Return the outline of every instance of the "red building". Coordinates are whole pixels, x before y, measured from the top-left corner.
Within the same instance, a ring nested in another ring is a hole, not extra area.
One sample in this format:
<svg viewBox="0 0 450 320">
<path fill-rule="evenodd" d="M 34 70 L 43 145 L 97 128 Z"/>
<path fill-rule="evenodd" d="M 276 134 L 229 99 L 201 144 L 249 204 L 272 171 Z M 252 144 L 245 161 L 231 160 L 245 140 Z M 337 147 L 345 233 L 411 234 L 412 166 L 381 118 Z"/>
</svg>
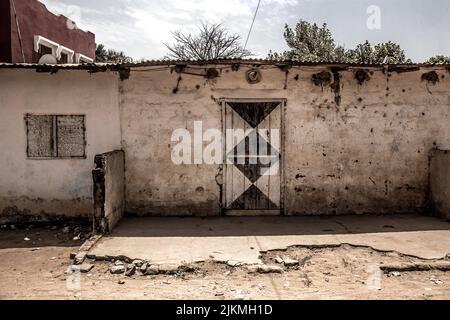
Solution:
<svg viewBox="0 0 450 320">
<path fill-rule="evenodd" d="M 62 15 L 56 15 L 48 11 L 45 5 L 36 0 L 0 0 L 0 62 L 19 63 L 37 63 L 42 56 L 46 54 L 51 54 L 57 59 L 58 63 L 86 63 L 93 62 L 95 58 L 95 34 L 79 30 L 71 20 Z"/>
</svg>

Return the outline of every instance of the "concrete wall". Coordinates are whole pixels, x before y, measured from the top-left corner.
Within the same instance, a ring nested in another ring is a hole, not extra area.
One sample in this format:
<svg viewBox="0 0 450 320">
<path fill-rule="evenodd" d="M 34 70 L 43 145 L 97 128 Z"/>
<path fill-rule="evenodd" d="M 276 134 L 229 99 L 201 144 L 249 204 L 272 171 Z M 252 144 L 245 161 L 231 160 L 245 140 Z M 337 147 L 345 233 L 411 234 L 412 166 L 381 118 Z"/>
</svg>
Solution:
<svg viewBox="0 0 450 320">
<path fill-rule="evenodd" d="M 84 217 L 91 216 L 93 206 L 92 171 L 95 155 L 123 148 L 125 155 L 126 212 L 140 215 L 219 215 L 221 211 L 222 165 L 175 165 L 171 160 L 172 147 L 171 136 L 174 130 L 184 128 L 192 132 L 194 121 L 203 121 L 204 130 L 212 128 L 222 129 L 220 98 L 247 98 L 286 99 L 284 122 L 285 210 L 290 215 L 318 214 L 391 213 L 426 211 L 429 192 L 429 151 L 435 148 L 450 149 L 450 74 L 445 68 L 436 68 L 437 81 L 428 81 L 430 68 L 408 72 L 387 71 L 380 68 L 369 69 L 369 81 L 359 84 L 355 77 L 355 70 L 341 70 L 327 83 L 316 85 L 311 81 L 314 74 L 331 71 L 324 67 L 293 67 L 286 72 L 275 66 L 261 66 L 262 82 L 252 85 L 246 82 L 245 74 L 249 67 L 242 65 L 236 72 L 227 64 L 215 66 L 198 66 L 184 71 L 201 75 L 180 74 L 164 66 L 132 68 L 128 79 L 120 80 L 116 72 L 59 71 L 55 74 L 37 73 L 32 70 L 0 69 L 0 146 L 3 153 L 0 159 L 0 213 L 4 216 L 26 215 Z M 54 114 L 86 114 L 87 158 L 63 160 L 26 160 L 25 113 Z M 219 78 L 207 79 L 202 75 L 207 67 L 219 67 Z"/>
<path fill-rule="evenodd" d="M 125 173 L 124 152 L 120 150 L 98 155 L 95 158 L 96 167 L 93 171 L 94 189 L 94 223 L 95 229 L 103 233 L 111 231 L 123 216 L 125 208 Z"/>
<path fill-rule="evenodd" d="M 118 77 L 116 73 L 110 72 L 90 74 L 86 71 L 59 71 L 55 74 L 39 73 L 33 70 L 13 69 L 0 69 L 0 214 L 1 218 L 26 216 L 53 217 L 63 215 L 69 217 L 91 217 L 93 208 L 91 171 L 93 167 L 95 154 L 121 149 L 118 101 Z M 84 114 L 86 118 L 86 159 L 28 160 L 26 152 L 27 139 L 24 117 L 26 113 L 43 114 Z"/>
<path fill-rule="evenodd" d="M 317 86 L 311 80 L 314 74 L 330 70 L 322 67 L 291 68 L 288 73 L 274 66 L 262 67 L 262 82 L 252 85 L 247 83 L 245 76 L 248 67 L 243 66 L 236 72 L 229 66 L 220 66 L 219 78 L 211 80 L 188 74 L 179 75 L 169 69 L 148 70 L 152 68 L 133 69 L 128 80 L 121 82 L 121 101 L 122 142 L 126 155 L 127 212 L 144 215 L 220 215 L 220 165 L 174 165 L 171 161 L 171 135 L 174 129 L 185 128 L 193 132 L 193 121 L 203 121 L 204 128 L 221 128 L 221 108 L 218 98 L 287 98 L 285 117 L 285 168 L 286 190 L 284 196 L 287 214 L 344 214 L 417 212 L 426 209 L 429 170 L 428 151 L 435 147 L 450 148 L 450 73 L 445 69 L 437 70 L 438 81 L 434 83 L 422 79 L 422 75 L 430 71 L 425 69 L 408 72 L 386 71 L 381 68 L 370 70 L 369 80 L 360 84 L 355 78 L 354 70 L 339 71 L 339 85 L 331 76 L 331 83 Z M 203 73 L 208 66 L 187 69 L 186 72 Z"/>
<path fill-rule="evenodd" d="M 438 214 L 442 217 L 450 221 L 450 151 L 434 150 L 431 154 L 430 164 L 431 163 L 430 179 L 431 197 L 433 208 L 436 212 Z"/>
</svg>

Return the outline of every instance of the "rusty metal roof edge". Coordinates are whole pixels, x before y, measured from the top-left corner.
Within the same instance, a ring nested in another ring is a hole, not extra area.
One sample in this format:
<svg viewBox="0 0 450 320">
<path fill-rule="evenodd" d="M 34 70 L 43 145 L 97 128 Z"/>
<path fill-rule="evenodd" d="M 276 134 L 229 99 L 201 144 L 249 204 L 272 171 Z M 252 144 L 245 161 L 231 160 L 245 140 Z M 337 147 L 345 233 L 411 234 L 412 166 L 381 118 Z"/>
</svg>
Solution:
<svg viewBox="0 0 450 320">
<path fill-rule="evenodd" d="M 282 60 L 254 59 L 227 59 L 225 60 L 154 60 L 135 63 L 99 63 L 77 64 L 63 64 L 47 65 L 24 63 L 0 63 L 0 68 L 15 68 L 43 70 L 77 70 L 100 71 L 106 71 L 108 70 L 115 71 L 126 68 L 133 68 L 157 66 L 192 65 L 229 65 L 238 64 L 259 66 L 262 65 L 285 66 L 304 66 L 319 67 L 362 68 L 422 68 L 450 68 L 450 64 L 437 64 L 417 63 L 395 64 L 368 64 L 348 63 L 324 61 L 314 61 Z"/>
</svg>

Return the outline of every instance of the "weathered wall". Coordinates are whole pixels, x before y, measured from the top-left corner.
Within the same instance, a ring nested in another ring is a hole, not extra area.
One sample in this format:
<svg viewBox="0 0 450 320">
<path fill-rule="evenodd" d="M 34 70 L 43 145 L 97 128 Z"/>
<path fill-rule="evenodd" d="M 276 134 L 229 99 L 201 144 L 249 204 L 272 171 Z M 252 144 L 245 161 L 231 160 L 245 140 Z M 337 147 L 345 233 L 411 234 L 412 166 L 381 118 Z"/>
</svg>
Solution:
<svg viewBox="0 0 450 320">
<path fill-rule="evenodd" d="M 125 160 L 123 151 L 119 150 L 95 156 L 95 163 L 96 167 L 93 171 L 94 189 L 94 223 L 95 229 L 103 233 L 110 232 L 124 215 L 125 205 Z"/>
<path fill-rule="evenodd" d="M 220 98 L 246 98 L 287 99 L 284 121 L 285 207 L 287 214 L 312 214 L 391 213 L 422 211 L 426 209 L 429 192 L 429 151 L 435 148 L 450 149 L 450 73 L 444 68 L 436 69 L 439 81 L 435 83 L 421 79 L 430 69 L 399 73 L 372 68 L 369 80 L 361 84 L 355 79 L 354 69 L 339 71 L 339 86 L 335 78 L 322 85 L 315 85 L 311 80 L 313 75 L 328 70 L 324 67 L 292 67 L 288 73 L 275 66 L 262 66 L 262 82 L 252 85 L 244 79 L 248 66 L 242 65 L 238 71 L 232 71 L 230 65 L 219 65 L 219 77 L 209 80 L 202 76 L 179 74 L 164 66 L 132 68 L 128 79 L 120 80 L 116 72 L 59 71 L 55 74 L 37 73 L 32 70 L 0 69 L 0 179 L 0 212 L 2 216 L 22 214 L 81 216 L 91 216 L 93 195 L 91 172 L 95 155 L 123 148 L 125 152 L 126 211 L 133 214 L 148 215 L 219 215 L 221 211 L 221 165 L 175 165 L 171 160 L 172 143 L 170 138 L 174 130 L 186 127 L 192 134 L 194 121 L 202 121 L 204 130 L 212 128 L 222 129 Z M 87 159 L 62 160 L 26 160 L 26 137 L 24 117 L 26 113 L 51 114 L 86 114 Z M 185 71 L 203 74 L 206 68 L 198 66 Z"/>
<path fill-rule="evenodd" d="M 188 77 L 180 82 L 179 94 L 172 93 L 177 83 L 178 75 L 165 70 L 161 72 L 132 72 L 129 79 L 122 82 L 121 108 L 122 142 L 126 157 L 126 187 L 127 211 L 135 214 L 190 215 L 217 215 L 220 207 L 220 193 L 216 178 L 220 168 L 216 165 L 174 165 L 171 160 L 171 152 L 172 148 L 171 137 L 173 130 L 180 128 L 193 129 L 193 121 L 203 121 L 205 128 L 221 128 L 221 109 L 211 98 L 211 87 L 202 78 Z M 197 84 L 202 87 L 197 89 Z"/>
<path fill-rule="evenodd" d="M 33 70 L 11 69 L 0 69 L 0 216 L 18 217 L 24 215 L 83 217 L 91 216 L 93 207 L 91 174 L 96 154 L 121 148 L 120 141 L 120 130 L 118 106 L 118 77 L 116 73 L 110 72 L 90 74 L 86 71 L 59 71 L 55 74 L 39 73 Z M 26 131 L 24 117 L 25 113 L 46 114 L 84 114 L 86 118 L 86 159 L 27 160 L 26 149 Z"/>
<path fill-rule="evenodd" d="M 431 153 L 430 166 L 431 170 L 430 173 L 430 177 L 431 199 L 433 208 L 437 214 L 450 221 L 450 151 L 436 150 Z"/>
<path fill-rule="evenodd" d="M 180 75 L 167 69 L 150 71 L 146 68 L 132 70 L 129 79 L 122 82 L 121 93 L 122 141 L 126 156 L 127 211 L 138 214 L 197 215 L 220 215 L 220 165 L 173 165 L 170 155 L 173 145 L 170 140 L 173 129 L 186 128 L 192 132 L 194 121 L 203 121 L 204 129 L 213 128 L 221 129 L 221 107 L 216 100 L 220 98 L 287 98 L 285 117 L 285 176 L 286 180 L 285 205 L 288 214 L 396 213 L 421 211 L 425 208 L 428 191 L 428 153 L 431 148 L 450 148 L 450 73 L 444 69 L 436 71 L 440 79 L 436 84 L 422 79 L 422 75 L 430 70 L 420 70 L 408 72 L 385 72 L 379 68 L 371 71 L 369 80 L 359 85 L 353 70 L 340 71 L 340 85 L 332 85 L 337 81 L 317 86 L 311 81 L 312 75 L 328 69 L 321 67 L 291 68 L 287 74 L 275 66 L 262 67 L 262 82 L 251 85 L 244 80 L 247 67 L 243 66 L 237 71 L 232 71 L 230 66 L 221 67 L 219 77 L 212 80 L 187 74 Z M 198 67 L 187 71 L 201 73 L 203 69 Z"/>
</svg>

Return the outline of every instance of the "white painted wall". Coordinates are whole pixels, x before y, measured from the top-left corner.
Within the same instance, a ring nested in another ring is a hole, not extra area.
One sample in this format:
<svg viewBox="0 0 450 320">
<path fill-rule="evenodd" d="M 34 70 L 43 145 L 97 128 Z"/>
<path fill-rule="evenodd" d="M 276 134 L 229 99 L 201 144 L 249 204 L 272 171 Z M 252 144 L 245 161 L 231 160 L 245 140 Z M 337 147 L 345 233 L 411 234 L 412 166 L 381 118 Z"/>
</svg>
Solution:
<svg viewBox="0 0 450 320">
<path fill-rule="evenodd" d="M 286 99 L 285 128 L 285 172 L 286 182 L 285 205 L 288 214 L 395 213 L 421 211 L 425 206 L 429 189 L 429 151 L 434 148 L 450 149 L 450 72 L 437 68 L 440 79 L 436 86 L 421 80 L 422 74 L 432 69 L 401 73 L 385 73 L 380 69 L 374 70 L 368 83 L 359 86 L 351 70 L 341 72 L 341 105 L 334 104 L 335 92 L 328 86 L 315 86 L 311 81 L 312 75 L 328 69 L 321 67 L 291 68 L 288 74 L 274 66 L 262 67 L 262 82 L 251 86 L 245 79 L 246 65 L 235 71 L 222 64 L 219 79 L 207 80 L 203 77 L 183 74 L 177 93 L 173 93 L 180 75 L 168 69 L 148 72 L 149 67 L 132 68 L 129 79 L 122 81 L 112 72 L 90 74 L 86 71 L 60 71 L 53 75 L 18 69 L 0 69 L 0 214 L 10 213 L 86 216 L 92 212 L 92 172 L 94 155 L 124 148 L 126 160 L 126 211 L 142 215 L 218 215 L 220 211 L 220 165 L 174 165 L 171 160 L 171 136 L 174 129 L 185 128 L 192 131 L 194 121 L 203 121 L 204 128 L 222 128 L 220 98 L 243 98 Z M 25 113 L 86 114 L 87 160 L 26 160 Z M 192 71 L 200 73 L 205 69 L 197 68 Z"/>
<path fill-rule="evenodd" d="M 4 217 L 10 214 L 29 214 L 45 216 L 66 216 L 73 217 L 88 216 L 92 214 L 92 172 L 94 155 L 121 148 L 120 141 L 120 128 L 118 106 L 118 75 L 112 72 L 90 74 L 86 71 L 59 71 L 55 74 L 38 73 L 33 70 L 13 69 L 0 69 L 0 215 Z M 26 113 L 47 114 L 86 114 L 87 159 L 26 160 L 26 131 L 24 117 Z"/>
<path fill-rule="evenodd" d="M 183 73 L 177 93 L 172 93 L 178 82 L 179 75 L 169 70 L 150 71 L 146 68 L 133 69 L 129 79 L 122 83 L 122 100 L 121 104 L 122 138 L 126 156 L 126 176 L 127 208 L 129 212 L 144 215 L 218 215 L 220 211 L 220 189 L 215 179 L 220 167 L 212 165 L 174 165 L 170 160 L 171 143 L 170 136 L 174 129 L 186 128 L 192 132 L 194 121 L 204 121 L 204 128 L 221 128 L 221 106 L 216 102 L 220 98 L 287 98 L 285 120 L 285 169 L 286 183 L 285 204 L 288 214 L 395 213 L 421 211 L 426 203 L 429 185 L 428 178 L 429 171 L 428 154 L 432 148 L 450 149 L 450 73 L 446 70 L 437 70 L 440 80 L 435 86 L 421 80 L 421 75 L 431 69 L 402 73 L 385 73 L 379 68 L 370 75 L 371 79 L 362 85 L 357 84 L 353 71 L 341 71 L 341 105 L 335 105 L 335 92 L 328 86 L 315 86 L 311 80 L 312 75 L 328 69 L 321 67 L 291 68 L 288 74 L 274 66 L 265 66 L 262 71 L 262 81 L 254 86 L 245 81 L 246 65 L 236 72 L 228 68 L 221 70 L 219 78 L 212 80 Z M 201 73 L 202 69 L 197 68 L 188 71 Z"/>
</svg>

